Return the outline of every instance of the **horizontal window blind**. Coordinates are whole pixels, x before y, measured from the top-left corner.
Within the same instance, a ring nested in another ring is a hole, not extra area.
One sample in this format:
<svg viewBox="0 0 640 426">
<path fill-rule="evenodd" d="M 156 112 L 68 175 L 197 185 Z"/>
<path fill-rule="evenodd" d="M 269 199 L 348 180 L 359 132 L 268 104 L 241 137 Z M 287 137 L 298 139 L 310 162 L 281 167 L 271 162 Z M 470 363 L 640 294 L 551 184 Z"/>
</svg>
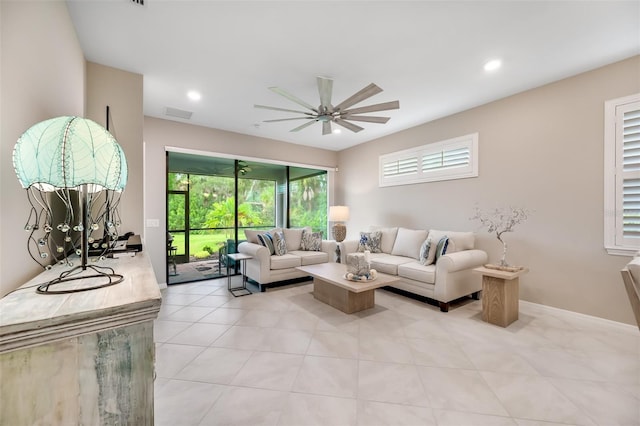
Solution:
<svg viewBox="0 0 640 426">
<path fill-rule="evenodd" d="M 379 163 L 379 186 L 401 185 L 433 181 L 467 178 L 478 176 L 478 133 L 434 143 L 409 150 L 396 152 L 380 156 Z"/>
</svg>

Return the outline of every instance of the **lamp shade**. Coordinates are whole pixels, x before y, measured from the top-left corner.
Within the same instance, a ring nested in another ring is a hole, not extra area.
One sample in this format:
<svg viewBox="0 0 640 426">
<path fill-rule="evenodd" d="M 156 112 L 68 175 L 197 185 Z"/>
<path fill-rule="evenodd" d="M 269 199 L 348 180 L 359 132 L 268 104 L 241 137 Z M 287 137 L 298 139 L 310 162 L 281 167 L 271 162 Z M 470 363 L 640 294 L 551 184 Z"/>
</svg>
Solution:
<svg viewBox="0 0 640 426">
<path fill-rule="evenodd" d="M 63 116 L 40 122 L 31 127 L 18 139 L 13 151 L 13 165 L 18 178 L 23 188 L 34 187 L 41 191 L 54 191 L 60 189 L 77 189 L 80 185 L 88 184 L 91 192 L 106 189 L 121 192 L 127 183 L 127 164 L 123 150 L 112 135 L 103 127 L 92 120 L 71 116 Z"/>
<path fill-rule="evenodd" d="M 349 208 L 346 206 L 330 206 L 329 211 L 329 221 L 336 222 L 343 222 L 349 220 Z"/>
</svg>

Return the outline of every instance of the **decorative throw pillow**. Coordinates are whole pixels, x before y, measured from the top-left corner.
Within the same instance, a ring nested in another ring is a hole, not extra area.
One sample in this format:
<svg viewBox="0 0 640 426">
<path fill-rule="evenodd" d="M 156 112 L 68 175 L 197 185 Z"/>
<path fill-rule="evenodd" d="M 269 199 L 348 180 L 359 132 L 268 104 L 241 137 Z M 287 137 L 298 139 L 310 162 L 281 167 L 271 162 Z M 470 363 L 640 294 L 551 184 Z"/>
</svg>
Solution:
<svg viewBox="0 0 640 426">
<path fill-rule="evenodd" d="M 321 251 L 322 239 L 322 232 L 311 232 L 306 229 L 304 229 L 302 233 L 301 246 L 301 250 L 306 251 Z"/>
<path fill-rule="evenodd" d="M 281 256 L 287 254 L 287 248 L 285 239 L 284 234 L 282 231 L 277 231 L 272 233 L 273 241 L 274 245 L 275 255 Z"/>
<path fill-rule="evenodd" d="M 377 231 L 371 232 L 360 232 L 360 238 L 357 252 L 363 252 L 368 250 L 372 253 L 381 253 L 381 232 Z"/>
<path fill-rule="evenodd" d="M 431 243 L 431 239 L 427 238 L 423 243 L 420 250 L 419 260 L 421 264 L 426 266 L 434 262 L 432 259 L 431 263 L 427 263 L 428 261 Z"/>
<path fill-rule="evenodd" d="M 439 240 L 439 241 L 436 247 L 435 255 L 435 259 L 436 263 L 437 261 L 441 256 L 445 254 L 448 246 L 449 239 L 446 235 Z"/>
<path fill-rule="evenodd" d="M 257 235 L 258 242 L 262 245 L 268 249 L 271 255 L 275 254 L 275 249 L 272 236 L 268 233 L 261 233 Z"/>
</svg>

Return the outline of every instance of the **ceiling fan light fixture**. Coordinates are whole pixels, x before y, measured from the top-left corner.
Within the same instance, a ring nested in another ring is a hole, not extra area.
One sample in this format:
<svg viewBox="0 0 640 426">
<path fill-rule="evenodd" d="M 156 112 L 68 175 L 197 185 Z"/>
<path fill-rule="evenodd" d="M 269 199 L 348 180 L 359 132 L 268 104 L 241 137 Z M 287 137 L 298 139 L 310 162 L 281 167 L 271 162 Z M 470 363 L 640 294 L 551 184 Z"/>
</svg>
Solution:
<svg viewBox="0 0 640 426">
<path fill-rule="evenodd" d="M 373 82 L 335 106 L 331 103 L 333 80 L 323 77 L 317 77 L 317 81 L 320 104 L 317 108 L 297 97 L 278 87 L 268 87 L 271 91 L 307 109 L 308 111 L 293 110 L 263 105 L 254 105 L 255 108 L 302 114 L 305 116 L 279 119 L 264 120 L 264 122 L 277 122 L 293 120 L 307 120 L 307 122 L 290 130 L 290 132 L 297 132 L 317 122 L 322 122 L 322 135 L 337 133 L 330 123 L 332 122 L 355 133 L 365 129 L 347 120 L 385 124 L 390 117 L 363 116 L 358 114 L 390 110 L 399 108 L 399 101 L 386 102 L 378 104 L 355 108 L 351 107 L 383 91 Z"/>
<path fill-rule="evenodd" d="M 341 133 L 341 129 L 337 128 L 334 128 L 332 131 L 333 134 L 339 134 Z"/>
</svg>

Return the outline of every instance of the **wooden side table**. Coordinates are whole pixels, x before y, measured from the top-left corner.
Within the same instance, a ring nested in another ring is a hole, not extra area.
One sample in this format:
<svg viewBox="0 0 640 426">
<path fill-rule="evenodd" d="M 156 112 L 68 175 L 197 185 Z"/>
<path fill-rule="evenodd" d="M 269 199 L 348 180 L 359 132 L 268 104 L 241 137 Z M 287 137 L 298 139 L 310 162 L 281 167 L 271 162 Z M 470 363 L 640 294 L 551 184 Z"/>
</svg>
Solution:
<svg viewBox="0 0 640 426">
<path fill-rule="evenodd" d="M 482 275 L 482 320 L 492 324 L 506 327 L 518 319 L 519 303 L 519 276 L 527 272 L 527 267 L 515 272 L 510 272 L 482 267 L 478 267 L 472 271 Z"/>
</svg>

